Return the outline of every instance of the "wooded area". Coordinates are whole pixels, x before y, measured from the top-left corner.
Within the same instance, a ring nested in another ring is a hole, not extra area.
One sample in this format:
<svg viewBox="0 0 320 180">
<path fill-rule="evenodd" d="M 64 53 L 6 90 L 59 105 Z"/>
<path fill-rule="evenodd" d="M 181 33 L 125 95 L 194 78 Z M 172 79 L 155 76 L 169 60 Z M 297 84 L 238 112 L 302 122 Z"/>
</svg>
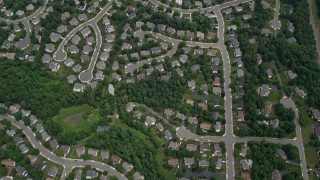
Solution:
<svg viewBox="0 0 320 180">
<path fill-rule="evenodd" d="M 256 53 L 262 54 L 263 60 L 268 62 L 275 61 L 280 74 L 287 68 L 297 73 L 298 77 L 289 81 L 289 84 L 281 87 L 287 96 L 290 96 L 293 92 L 294 87 L 299 87 L 305 90 L 307 94 L 306 101 L 309 107 L 320 108 L 320 99 L 318 95 L 320 91 L 320 80 L 319 82 L 320 72 L 319 65 L 317 61 L 314 36 L 309 21 L 305 21 L 309 18 L 309 6 L 307 1 L 291 0 L 285 0 L 280 3 L 287 4 L 292 4 L 294 8 L 292 15 L 282 14 L 281 17 L 290 20 L 295 25 L 295 32 L 292 34 L 288 33 L 286 25 L 282 30 L 278 31 L 276 37 L 272 35 L 266 37 L 261 35 L 261 28 L 265 27 L 273 17 L 272 11 L 263 9 L 260 5 L 261 0 L 256 2 L 255 11 L 253 19 L 248 21 L 252 25 L 248 28 L 240 28 L 237 34 L 240 42 L 243 55 L 242 59 L 247 71 L 245 74 L 245 93 L 244 98 L 246 114 L 246 119 L 250 126 L 254 130 L 250 135 L 263 135 L 283 137 L 284 134 L 293 132 L 295 127 L 291 118 L 285 117 L 281 113 L 275 114 L 280 118 L 287 120 L 284 124 L 280 124 L 281 130 L 276 130 L 262 126 L 256 125 L 257 121 L 266 119 L 258 113 L 264 106 L 266 98 L 258 95 L 257 90 L 257 85 L 268 82 L 265 75 L 266 71 L 263 66 L 257 64 L 258 61 Z M 290 43 L 286 40 L 293 36 L 297 38 L 297 43 Z M 249 38 L 256 37 L 256 44 L 249 44 Z M 248 135 L 245 131 L 241 133 Z"/>
<path fill-rule="evenodd" d="M 277 148 L 282 148 L 278 145 L 264 142 L 254 143 L 250 142 L 249 145 L 251 151 L 252 159 L 254 163 L 251 170 L 251 177 L 253 180 L 268 179 L 272 179 L 272 172 L 276 169 L 280 170 L 280 171 L 289 169 L 287 164 L 284 160 L 279 157 L 277 157 L 276 152 Z M 301 172 L 295 170 L 291 170 L 283 176 L 283 180 L 302 180 Z M 292 151 L 296 148 L 289 145 L 285 145 L 285 148 L 286 153 L 290 153 L 291 154 L 287 154 L 289 159 L 294 158 L 292 159 L 296 159 L 298 154 L 296 154 L 296 152 L 290 152 L 286 150 L 289 148 L 293 149 Z"/>
<path fill-rule="evenodd" d="M 9 105 L 19 103 L 26 109 L 29 109 L 41 119 L 45 120 L 57 114 L 60 108 L 85 103 L 86 101 L 84 94 L 76 94 L 71 91 L 69 85 L 47 70 L 42 68 L 41 65 L 34 63 L 30 63 L 19 61 L 0 60 L 0 102 L 2 102 Z"/>
<path fill-rule="evenodd" d="M 158 166 L 155 155 L 156 154 L 156 150 L 152 144 L 148 144 L 135 135 L 131 130 L 124 130 L 120 128 L 116 127 L 110 127 L 109 131 L 97 134 L 87 140 L 86 146 L 99 149 L 104 149 L 109 150 L 111 154 L 114 154 L 119 156 L 124 160 L 128 162 L 133 164 L 134 168 L 141 172 L 145 177 L 147 179 L 152 179 L 154 180 L 159 179 L 163 179 L 163 173 L 162 175 Z"/>
</svg>

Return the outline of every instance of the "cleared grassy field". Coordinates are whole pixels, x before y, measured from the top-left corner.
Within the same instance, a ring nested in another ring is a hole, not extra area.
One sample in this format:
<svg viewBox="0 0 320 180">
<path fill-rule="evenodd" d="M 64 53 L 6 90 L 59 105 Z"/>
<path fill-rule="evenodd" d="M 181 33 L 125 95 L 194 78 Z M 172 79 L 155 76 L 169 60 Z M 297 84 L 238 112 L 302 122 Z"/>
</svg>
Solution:
<svg viewBox="0 0 320 180">
<path fill-rule="evenodd" d="M 92 125 L 92 123 L 99 120 L 99 114 L 98 110 L 94 109 L 88 105 L 84 104 L 84 105 L 77 106 L 73 106 L 68 108 L 63 108 L 58 112 L 60 113 L 53 118 L 53 119 L 60 124 L 63 129 L 69 132 L 72 131 L 79 131 L 88 128 Z"/>
</svg>

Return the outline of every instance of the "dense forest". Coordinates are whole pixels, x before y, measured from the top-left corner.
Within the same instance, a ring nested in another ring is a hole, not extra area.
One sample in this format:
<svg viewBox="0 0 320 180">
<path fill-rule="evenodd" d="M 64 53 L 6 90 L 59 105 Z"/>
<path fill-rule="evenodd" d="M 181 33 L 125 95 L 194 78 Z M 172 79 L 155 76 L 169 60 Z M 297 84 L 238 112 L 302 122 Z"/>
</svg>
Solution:
<svg viewBox="0 0 320 180">
<path fill-rule="evenodd" d="M 253 180 L 268 179 L 272 179 L 272 172 L 276 169 L 280 170 L 280 171 L 289 169 L 288 168 L 286 162 L 282 159 L 276 156 L 276 152 L 277 148 L 282 148 L 277 145 L 264 142 L 261 142 L 257 143 L 249 143 L 249 146 L 251 151 L 252 159 L 254 163 L 251 170 L 251 177 Z M 291 171 L 284 175 L 283 178 L 285 180 L 302 180 L 301 173 L 302 172 L 296 172 L 296 170 L 291 170 Z M 297 157 L 296 151 L 293 150 L 295 148 L 290 145 L 285 145 L 284 148 L 286 153 L 291 153 L 287 155 L 291 161 L 291 159 L 296 159 Z M 291 150 L 293 151 L 288 151 L 288 149 L 293 149 Z"/>
<path fill-rule="evenodd" d="M 119 92 L 118 96 L 123 98 L 127 98 L 128 101 L 136 102 L 144 104 L 155 109 L 156 111 L 161 112 L 166 108 L 176 108 L 181 104 L 181 100 L 186 88 L 185 86 L 185 82 L 181 82 L 178 78 L 172 78 L 168 81 L 163 81 L 158 78 L 154 73 L 150 79 L 140 80 L 139 82 L 132 84 L 125 84 L 119 88 Z"/>
<path fill-rule="evenodd" d="M 126 161 L 133 164 L 134 167 L 144 175 L 146 179 L 152 179 L 154 180 L 159 179 L 163 179 L 163 174 L 161 174 L 160 169 L 157 164 L 155 155 L 156 149 L 152 144 L 149 144 L 141 139 L 130 130 L 124 130 L 118 127 L 111 127 L 108 132 L 99 133 L 88 139 L 86 146 L 99 149 L 105 149 L 109 150 L 111 154 L 117 155 L 121 157 Z"/>
<path fill-rule="evenodd" d="M 84 94 L 76 94 L 71 91 L 71 87 L 62 80 L 58 78 L 46 69 L 42 69 L 41 65 L 19 61 L 15 61 L 1 60 L 0 63 L 0 101 L 8 105 L 19 103 L 26 109 L 30 109 L 34 113 L 41 119 L 46 119 L 57 114 L 60 108 L 80 104 L 86 102 Z"/>
<path fill-rule="evenodd" d="M 320 74 L 319 65 L 317 61 L 314 36 L 309 21 L 305 21 L 309 18 L 309 6 L 307 1 L 291 0 L 285 0 L 280 3 L 287 4 L 292 4 L 294 8 L 293 14 L 281 14 L 282 18 L 290 20 L 295 25 L 295 32 L 290 34 L 285 25 L 277 34 L 277 36 L 262 36 L 260 31 L 273 17 L 272 11 L 264 10 L 261 6 L 259 1 L 256 2 L 254 15 L 252 20 L 247 21 L 252 25 L 248 28 L 241 28 L 237 33 L 243 55 L 242 59 L 247 71 L 245 75 L 245 92 L 244 98 L 246 114 L 246 119 L 253 130 L 249 133 L 244 131 L 243 134 L 250 135 L 263 135 L 283 137 L 284 133 L 289 133 L 294 131 L 294 126 L 292 118 L 284 117 L 279 112 L 275 115 L 287 122 L 280 124 L 281 130 L 274 130 L 264 126 L 255 125 L 257 121 L 266 119 L 259 114 L 259 110 L 265 105 L 266 98 L 258 95 L 257 90 L 257 85 L 268 82 L 265 75 L 266 69 L 261 65 L 257 65 L 257 58 L 256 53 L 262 54 L 263 61 L 268 62 L 274 61 L 281 74 L 286 69 L 290 69 L 297 73 L 298 77 L 289 81 L 288 85 L 281 87 L 285 94 L 289 96 L 293 93 L 294 87 L 298 86 L 305 90 L 307 94 L 306 102 L 309 107 L 320 108 L 320 99 L 318 95 L 320 91 Z M 293 36 L 297 38 L 297 43 L 289 43 L 287 39 Z M 256 44 L 249 44 L 249 38 L 256 37 Z"/>
</svg>

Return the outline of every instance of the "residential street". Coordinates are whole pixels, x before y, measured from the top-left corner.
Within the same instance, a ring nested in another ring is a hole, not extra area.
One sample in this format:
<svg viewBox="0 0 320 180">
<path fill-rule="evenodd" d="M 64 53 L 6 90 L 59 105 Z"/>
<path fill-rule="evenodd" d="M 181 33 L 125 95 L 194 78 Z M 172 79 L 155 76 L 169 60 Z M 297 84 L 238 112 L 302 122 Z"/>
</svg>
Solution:
<svg viewBox="0 0 320 180">
<path fill-rule="evenodd" d="M 280 0 L 276 0 L 276 5 L 274 14 L 274 18 L 271 22 L 270 20 L 270 26 L 275 30 L 277 30 L 281 28 L 281 22 L 279 20 L 280 11 L 279 13 L 280 9 Z"/>
<path fill-rule="evenodd" d="M 85 82 L 87 83 L 92 80 L 93 76 L 93 72 L 96 64 L 101 47 L 102 43 L 102 36 L 99 28 L 98 27 L 97 22 L 93 23 L 95 24 L 90 24 L 90 25 L 94 30 L 96 37 L 97 41 L 91 60 L 88 69 L 87 69 L 83 71 L 79 74 L 79 78 L 81 82 Z"/>
<path fill-rule="evenodd" d="M 3 21 L 9 24 L 18 24 L 20 22 L 26 21 L 30 21 L 35 18 L 38 17 L 39 14 L 42 14 L 43 10 L 44 12 L 47 6 L 48 0 L 44 0 L 44 5 L 40 7 L 34 12 L 30 15 L 26 17 L 19 19 L 12 20 L 1 18 L 0 17 L 0 21 Z"/>
<path fill-rule="evenodd" d="M 235 0 L 211 7 L 199 9 L 186 9 L 172 8 L 181 13 L 191 13 L 197 11 L 205 12 L 209 10 L 215 13 L 217 18 L 218 26 L 218 43 L 212 44 L 191 42 L 189 45 L 193 44 L 198 46 L 202 48 L 214 47 L 220 49 L 223 61 L 224 78 L 225 104 L 225 116 L 226 120 L 225 133 L 223 137 L 207 136 L 200 136 L 193 134 L 188 130 L 184 127 L 178 127 L 176 132 L 178 137 L 182 139 L 193 139 L 191 140 L 206 142 L 204 141 L 215 142 L 224 141 L 226 144 L 226 155 L 227 159 L 226 164 L 226 179 L 235 179 L 234 160 L 233 152 L 235 143 L 238 142 L 261 141 L 265 141 L 273 143 L 287 144 L 289 143 L 294 145 L 298 147 L 301 161 L 302 175 L 304 179 L 308 179 L 308 175 L 307 170 L 304 152 L 302 139 L 301 128 L 296 119 L 297 138 L 293 140 L 291 139 L 263 138 L 265 137 L 248 137 L 244 138 L 236 137 L 233 133 L 232 101 L 231 91 L 229 87 L 231 83 L 230 74 L 231 76 L 231 67 L 228 52 L 224 44 L 225 40 L 224 39 L 225 31 L 224 20 L 221 11 L 222 9 L 242 3 L 250 1 L 251 0 Z M 153 4 L 158 5 L 162 5 L 166 7 L 168 6 L 156 0 L 150 0 Z M 276 14 L 275 16 L 277 20 L 279 13 L 280 3 L 278 1 L 276 8 Z M 277 28 L 278 24 L 274 27 Z"/>
<path fill-rule="evenodd" d="M 43 6 L 40 7 L 34 12 L 30 15 L 26 17 L 19 19 L 11 20 L 3 18 L 0 18 L 0 22 L 4 22 L 8 24 L 13 24 L 17 25 L 17 24 L 21 23 L 24 25 L 26 33 L 26 36 L 22 39 L 21 39 L 17 42 L 16 47 L 22 50 L 26 49 L 29 46 L 30 42 L 30 34 L 32 33 L 31 30 L 30 22 L 28 21 L 32 21 L 35 18 L 40 16 L 45 10 L 47 7 L 48 0 L 44 0 L 44 2 Z"/>
<path fill-rule="evenodd" d="M 181 40 L 177 40 L 163 35 L 158 33 L 154 33 L 150 31 L 138 31 L 135 33 L 149 34 L 153 35 L 155 37 L 163 40 L 164 41 L 172 44 L 172 49 L 167 52 L 166 54 L 159 56 L 155 58 L 158 62 L 163 61 L 164 61 L 164 57 L 168 56 L 169 57 L 170 57 L 177 51 L 179 43 L 181 42 Z M 133 74 L 134 71 L 145 64 L 151 64 L 151 63 L 154 58 L 149 58 L 151 59 L 142 60 L 135 63 L 128 63 L 125 67 L 125 71 L 126 75 L 128 73 Z"/>
<path fill-rule="evenodd" d="M 47 159 L 51 161 L 61 165 L 65 168 L 67 169 L 71 169 L 75 167 L 81 167 L 90 166 L 93 168 L 103 171 L 107 171 L 109 175 L 114 176 L 115 176 L 120 180 L 125 180 L 127 179 L 124 175 L 120 173 L 114 168 L 106 164 L 100 162 L 89 160 L 76 159 L 72 159 L 61 157 L 56 156 L 56 155 L 47 149 L 35 138 L 35 134 L 32 132 L 30 128 L 26 126 L 20 121 L 16 121 L 14 117 L 9 115 L 0 115 L 0 119 L 4 119 L 4 118 L 11 122 L 13 125 L 20 129 L 22 129 L 23 132 L 29 140 L 33 147 L 39 150 L 41 155 L 45 157 Z"/>
<path fill-rule="evenodd" d="M 296 142 L 295 147 L 296 145 L 299 150 L 299 154 L 301 162 L 302 175 L 304 179 L 308 179 L 308 170 L 307 168 L 305 154 L 303 141 L 302 136 L 301 127 L 299 123 L 299 114 L 298 109 L 295 104 L 290 98 L 284 97 L 285 98 L 281 99 L 281 105 L 282 103 L 285 107 L 290 108 L 295 112 L 295 118 L 296 133 L 297 139 L 296 137 Z"/>
<path fill-rule="evenodd" d="M 95 50 L 92 57 L 91 62 L 92 60 L 96 61 L 96 59 L 94 58 L 98 57 L 98 55 L 100 50 L 101 49 L 97 50 L 99 43 L 101 48 L 102 41 L 101 34 L 101 32 L 99 37 L 99 35 L 100 29 L 98 32 L 97 22 L 101 19 L 112 6 L 112 2 L 114 1 L 110 1 L 95 17 L 79 25 L 70 32 L 63 40 L 60 44 L 56 52 L 54 53 L 53 58 L 55 61 L 59 62 L 64 61 L 67 57 L 67 53 L 64 48 L 68 41 L 78 32 L 85 27 L 90 25 L 92 27 L 96 26 L 95 30 L 97 30 L 95 33 L 96 33 L 96 44 Z M 84 78 L 83 81 L 85 81 L 90 78 L 90 70 L 89 73 L 85 73 L 85 75 L 80 76 Z M 95 61 L 94 63 L 91 65 L 95 65 Z"/>
</svg>

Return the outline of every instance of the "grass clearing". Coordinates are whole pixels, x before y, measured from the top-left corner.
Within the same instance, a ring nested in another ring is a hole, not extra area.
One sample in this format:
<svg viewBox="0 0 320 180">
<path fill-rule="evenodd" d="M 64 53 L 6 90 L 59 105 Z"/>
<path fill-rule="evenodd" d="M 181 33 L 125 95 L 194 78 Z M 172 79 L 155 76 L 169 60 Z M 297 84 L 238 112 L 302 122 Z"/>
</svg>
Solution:
<svg viewBox="0 0 320 180">
<path fill-rule="evenodd" d="M 53 120 L 60 124 L 62 128 L 66 131 L 80 131 L 84 129 L 89 128 L 92 124 L 94 122 L 99 120 L 99 114 L 98 110 L 94 109 L 88 105 L 84 104 L 84 105 L 77 106 L 73 106 L 68 108 L 62 108 L 59 112 L 59 114 L 54 117 Z"/>
<path fill-rule="evenodd" d="M 303 141 L 305 146 L 309 144 L 311 135 L 313 134 L 313 128 L 311 127 L 303 127 L 302 130 Z"/>
<path fill-rule="evenodd" d="M 267 100 L 273 102 L 274 104 L 279 102 L 283 96 L 281 92 L 280 91 L 278 92 L 272 93 L 268 96 Z"/>
<path fill-rule="evenodd" d="M 312 149 L 305 149 L 305 153 L 308 167 L 310 168 L 314 168 L 319 165 L 319 161 L 317 157 L 317 153 L 316 150 Z"/>
</svg>

